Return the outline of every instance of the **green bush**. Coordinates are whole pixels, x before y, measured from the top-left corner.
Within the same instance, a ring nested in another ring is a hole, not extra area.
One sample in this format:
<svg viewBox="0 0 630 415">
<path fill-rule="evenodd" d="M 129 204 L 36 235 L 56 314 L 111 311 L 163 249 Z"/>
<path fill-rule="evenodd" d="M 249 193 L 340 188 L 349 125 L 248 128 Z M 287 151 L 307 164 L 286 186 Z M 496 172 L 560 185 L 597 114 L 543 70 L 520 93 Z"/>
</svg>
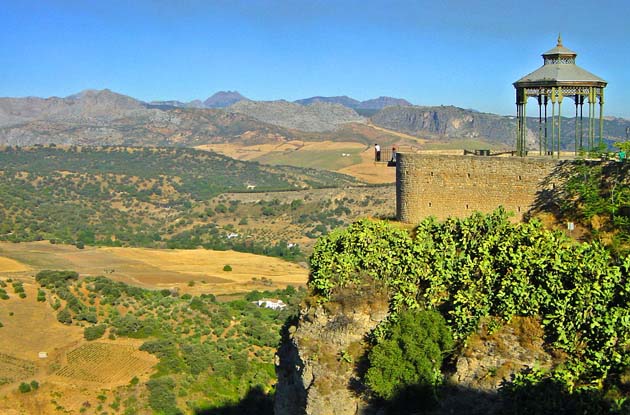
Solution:
<svg viewBox="0 0 630 415">
<path fill-rule="evenodd" d="M 228 272 L 232 271 L 232 269 L 231 265 L 227 264 L 228 265 L 224 265 L 223 270 L 224 271 Z"/>
<path fill-rule="evenodd" d="M 390 324 L 388 336 L 373 347 L 368 356 L 370 366 L 366 375 L 366 383 L 377 396 L 386 399 L 395 398 L 400 392 L 411 387 L 421 392 L 431 391 L 443 381 L 440 370 L 446 353 L 450 352 L 453 346 L 453 339 L 444 319 L 437 311 L 421 311 L 419 312 L 403 312 L 398 315 L 398 320 Z"/>
<path fill-rule="evenodd" d="M 625 345 L 630 343 L 630 258 L 615 258 L 599 242 L 577 243 L 559 231 L 548 231 L 537 221 L 515 224 L 510 222 L 504 208 L 487 215 L 477 213 L 467 218 L 451 218 L 442 222 L 429 218 L 420 223 L 411 236 L 406 232 L 384 222 L 359 221 L 344 231 L 336 231 L 318 241 L 311 259 L 309 286 L 326 300 L 339 288 L 370 278 L 384 282 L 390 293 L 390 306 L 394 316 L 404 309 L 439 309 L 447 321 L 455 339 L 462 342 L 477 329 L 482 318 L 490 315 L 506 322 L 514 316 L 540 316 L 545 332 L 545 341 L 568 355 L 565 365 L 571 382 L 601 384 L 609 376 L 630 366 L 630 354 Z M 373 337 L 380 340 L 384 333 L 376 329 Z"/>
<path fill-rule="evenodd" d="M 72 323 L 72 316 L 70 312 L 67 308 L 63 308 L 57 315 L 57 320 L 62 323 L 68 325 Z"/>
<path fill-rule="evenodd" d="M 177 399 L 174 391 L 175 387 L 175 381 L 169 377 L 161 377 L 159 378 L 152 379 L 147 382 L 147 387 L 149 390 L 149 404 L 152 409 L 158 413 L 164 415 L 178 415 L 182 414 L 181 410 L 176 405 L 176 401 Z"/>
<path fill-rule="evenodd" d="M 73 271 L 44 270 L 41 270 L 35 277 L 37 282 L 42 286 L 46 286 L 51 284 L 57 287 L 64 285 L 73 280 L 77 280 L 79 276 L 77 272 Z"/>
<path fill-rule="evenodd" d="M 105 332 L 107 327 L 107 326 L 103 324 L 99 325 L 97 325 L 89 327 L 84 328 L 84 338 L 89 341 L 95 340 L 101 338 Z"/>
<path fill-rule="evenodd" d="M 31 392 L 31 385 L 27 383 L 23 382 L 21 383 L 20 384 L 18 390 L 22 393 L 26 393 Z"/>
</svg>

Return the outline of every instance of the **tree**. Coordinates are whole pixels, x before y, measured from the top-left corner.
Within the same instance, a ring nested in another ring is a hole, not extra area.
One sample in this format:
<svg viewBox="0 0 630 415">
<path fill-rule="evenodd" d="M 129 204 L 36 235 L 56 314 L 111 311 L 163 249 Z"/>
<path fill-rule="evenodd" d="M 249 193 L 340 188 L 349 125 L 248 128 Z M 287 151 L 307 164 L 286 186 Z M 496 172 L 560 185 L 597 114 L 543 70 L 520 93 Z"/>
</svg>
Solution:
<svg viewBox="0 0 630 415">
<path fill-rule="evenodd" d="M 63 308 L 57 315 L 57 320 L 62 323 L 68 325 L 72 323 L 72 317 L 70 312 L 67 308 Z"/>
</svg>

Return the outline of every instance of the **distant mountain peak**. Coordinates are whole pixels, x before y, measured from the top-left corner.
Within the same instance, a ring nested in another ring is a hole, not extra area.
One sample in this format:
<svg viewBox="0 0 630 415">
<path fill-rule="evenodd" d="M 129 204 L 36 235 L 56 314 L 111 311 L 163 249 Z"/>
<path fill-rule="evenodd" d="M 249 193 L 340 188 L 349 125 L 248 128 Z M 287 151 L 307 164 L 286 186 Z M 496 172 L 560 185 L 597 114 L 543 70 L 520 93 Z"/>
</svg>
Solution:
<svg viewBox="0 0 630 415">
<path fill-rule="evenodd" d="M 379 110 L 391 106 L 411 106 L 412 104 L 408 101 L 404 99 L 384 96 L 381 96 L 377 98 L 364 101 L 359 101 L 353 98 L 344 95 L 342 96 L 332 96 L 328 97 L 322 96 L 317 96 L 293 101 L 296 103 L 303 105 L 310 105 L 317 102 L 322 102 L 340 104 L 352 109 L 362 109 Z"/>
<path fill-rule="evenodd" d="M 237 91 L 219 91 L 214 94 L 204 101 L 203 103 L 206 108 L 224 108 L 229 106 L 237 102 L 248 99 L 242 95 Z"/>
</svg>

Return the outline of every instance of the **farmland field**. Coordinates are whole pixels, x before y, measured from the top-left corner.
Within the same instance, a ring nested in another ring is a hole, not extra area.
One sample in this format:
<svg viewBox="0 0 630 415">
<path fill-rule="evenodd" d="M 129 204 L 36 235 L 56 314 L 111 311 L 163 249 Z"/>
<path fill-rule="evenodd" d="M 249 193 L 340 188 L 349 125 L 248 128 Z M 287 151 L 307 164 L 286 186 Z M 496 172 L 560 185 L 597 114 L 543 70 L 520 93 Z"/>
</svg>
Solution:
<svg viewBox="0 0 630 415">
<path fill-rule="evenodd" d="M 9 258 L 1 257 L 0 255 L 0 272 L 17 272 L 28 271 L 30 268 L 24 264 Z"/>
<path fill-rule="evenodd" d="M 308 271 L 300 265 L 271 257 L 231 251 L 216 251 L 201 249 L 187 250 L 173 249 L 115 248 L 107 247 L 103 248 L 89 247 L 82 249 L 66 245 L 57 245 L 44 241 L 19 244 L 0 242 L 0 255 L 26 270 L 57 269 L 73 269 L 83 275 L 105 275 L 112 279 L 148 288 L 179 288 L 182 292 L 224 294 L 255 289 L 258 281 L 265 281 L 268 286 L 281 287 L 306 284 Z M 233 271 L 227 272 L 222 269 L 229 264 Z"/>
<path fill-rule="evenodd" d="M 210 150 L 238 159 L 256 161 L 267 164 L 288 165 L 299 167 L 312 167 L 328 169 L 349 175 L 369 183 L 393 183 L 395 179 L 395 169 L 387 168 L 385 164 L 374 164 L 373 159 L 374 154 L 372 146 L 354 142 L 311 142 L 293 141 L 288 143 L 274 144 L 265 144 L 246 146 L 230 144 L 206 145 L 198 147 L 199 149 Z"/>
<path fill-rule="evenodd" d="M 122 384 L 126 383 L 135 376 L 146 374 L 157 362 L 156 358 L 148 353 L 139 351 L 132 345 L 128 344 L 108 343 L 99 342 L 85 344 L 71 351 L 66 354 L 67 363 L 55 375 L 75 380 L 111 384 Z"/>
</svg>

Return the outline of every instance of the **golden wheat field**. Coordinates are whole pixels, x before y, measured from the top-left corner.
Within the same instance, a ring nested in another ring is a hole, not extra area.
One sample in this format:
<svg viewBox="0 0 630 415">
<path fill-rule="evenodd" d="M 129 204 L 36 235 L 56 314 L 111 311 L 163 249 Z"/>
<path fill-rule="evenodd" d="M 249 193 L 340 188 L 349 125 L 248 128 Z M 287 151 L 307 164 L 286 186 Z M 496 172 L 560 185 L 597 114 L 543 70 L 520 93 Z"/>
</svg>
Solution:
<svg viewBox="0 0 630 415">
<path fill-rule="evenodd" d="M 289 284 L 294 285 L 306 284 L 308 273 L 307 269 L 297 264 L 270 257 L 232 251 L 215 251 L 202 249 L 188 250 L 180 250 L 133 248 L 88 247 L 81 249 L 66 245 L 54 245 L 44 241 L 19 244 L 0 243 L 0 257 L 10 262 L 25 275 L 32 275 L 40 269 L 65 269 L 74 270 L 83 275 L 102 275 L 120 281 L 148 288 L 158 289 L 167 288 L 178 288 L 183 292 L 194 294 L 204 293 L 227 294 L 255 289 L 263 280 L 272 287 L 284 287 Z M 226 265 L 230 265 L 232 271 L 228 272 L 223 270 Z"/>
<path fill-rule="evenodd" d="M 8 258 L 0 256 L 0 273 L 9 272 L 18 272 L 29 271 L 31 268 L 22 263 L 18 261 Z"/>
</svg>

